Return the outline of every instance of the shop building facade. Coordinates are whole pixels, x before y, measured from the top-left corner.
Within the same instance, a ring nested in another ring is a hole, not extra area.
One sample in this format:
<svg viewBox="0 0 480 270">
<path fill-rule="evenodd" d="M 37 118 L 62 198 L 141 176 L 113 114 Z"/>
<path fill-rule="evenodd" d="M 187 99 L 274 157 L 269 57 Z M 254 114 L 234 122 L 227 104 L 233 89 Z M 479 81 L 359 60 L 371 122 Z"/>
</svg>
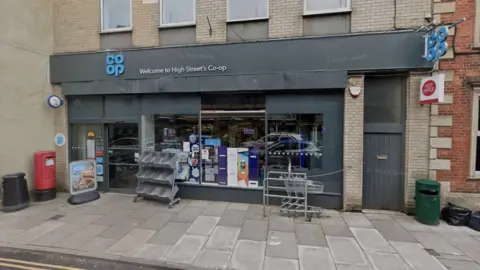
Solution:
<svg viewBox="0 0 480 270">
<path fill-rule="evenodd" d="M 59 184 L 67 184 L 68 162 L 88 158 L 87 137 L 95 138 L 96 148 L 93 154 L 103 156 L 104 168 L 100 187 L 109 190 L 135 190 L 136 156 L 149 149 L 161 150 L 167 148 L 183 149 L 192 135 L 200 143 L 201 165 L 198 173 L 190 174 L 181 185 L 180 195 L 185 198 L 238 201 L 260 203 L 262 199 L 261 180 L 270 169 L 285 169 L 286 162 L 307 173 L 312 180 L 325 183 L 324 194 L 313 195 L 313 202 L 324 207 L 349 210 L 371 209 L 406 210 L 412 209 L 414 180 L 429 176 L 430 105 L 419 105 L 419 81 L 432 70 L 432 65 L 422 58 L 424 43 L 422 33 L 415 31 L 431 16 L 432 2 L 423 0 L 405 5 L 400 2 L 386 4 L 382 1 L 348 1 L 323 7 L 319 1 L 253 1 L 252 7 L 238 8 L 239 1 L 208 0 L 184 1 L 124 1 L 123 7 L 111 11 L 108 1 L 54 1 L 54 18 L 55 52 L 50 59 L 50 79 L 56 94 L 65 99 L 66 105 L 57 110 L 55 131 L 67 134 L 68 146 L 57 148 Z M 231 150 L 246 149 L 250 156 L 257 148 L 259 162 L 250 166 L 256 172 L 246 178 L 224 184 L 211 170 L 221 170 L 218 152 L 219 145 Z M 84 20 L 81 28 L 77 27 L 78 20 Z"/>
<path fill-rule="evenodd" d="M 445 73 L 445 102 L 431 106 L 430 154 L 430 178 L 442 182 L 443 197 L 447 200 L 477 210 L 480 206 L 480 183 L 479 179 L 480 163 L 478 134 L 479 104 L 480 56 L 478 51 L 480 44 L 480 7 L 477 0 L 463 1 L 435 2 L 434 17 L 438 23 L 453 23 L 463 18 L 467 20 L 450 29 L 448 42 L 450 49 L 446 57 L 436 66 L 440 73 Z"/>
</svg>

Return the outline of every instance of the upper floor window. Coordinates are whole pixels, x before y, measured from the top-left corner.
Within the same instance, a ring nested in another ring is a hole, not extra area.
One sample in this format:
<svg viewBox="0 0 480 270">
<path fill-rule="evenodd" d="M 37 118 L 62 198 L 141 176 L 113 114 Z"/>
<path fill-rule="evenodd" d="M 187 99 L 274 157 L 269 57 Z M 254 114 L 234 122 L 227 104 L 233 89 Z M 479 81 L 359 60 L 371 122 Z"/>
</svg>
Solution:
<svg viewBox="0 0 480 270">
<path fill-rule="evenodd" d="M 472 127 L 471 134 L 471 138 L 470 167 L 470 179 L 480 179 L 480 87 L 474 87 L 472 107 L 471 127 Z"/>
<path fill-rule="evenodd" d="M 131 29 L 132 25 L 132 9 L 131 0 L 101 0 L 101 27 L 102 31 L 114 30 L 127 29 Z"/>
<path fill-rule="evenodd" d="M 160 20 L 160 26 L 167 26 L 190 25 L 194 25 L 196 22 L 196 15 L 195 17 L 196 9 L 196 0 L 161 0 L 160 11 L 161 16 Z"/>
<path fill-rule="evenodd" d="M 268 19 L 268 0 L 227 0 L 227 7 L 228 21 L 241 21 L 263 19 Z"/>
<path fill-rule="evenodd" d="M 351 0 L 304 0 L 304 15 L 321 14 L 331 13 L 344 12 L 351 11 Z"/>
</svg>

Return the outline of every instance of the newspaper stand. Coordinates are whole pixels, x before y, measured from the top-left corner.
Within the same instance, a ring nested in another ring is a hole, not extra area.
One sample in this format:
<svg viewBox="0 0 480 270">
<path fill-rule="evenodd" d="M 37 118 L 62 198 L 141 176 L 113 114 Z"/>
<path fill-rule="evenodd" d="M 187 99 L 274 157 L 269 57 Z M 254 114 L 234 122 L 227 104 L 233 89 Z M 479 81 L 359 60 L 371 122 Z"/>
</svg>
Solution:
<svg viewBox="0 0 480 270">
<path fill-rule="evenodd" d="M 170 209 L 181 200 L 177 195 L 179 189 L 175 181 L 178 177 L 178 163 L 182 156 L 182 152 L 165 149 L 160 152 L 156 151 L 152 152 L 146 150 L 139 158 L 140 169 L 136 176 L 138 180 L 138 183 L 136 191 L 137 195 L 134 199 L 135 203 L 141 198 L 147 198 L 168 203 Z"/>
<path fill-rule="evenodd" d="M 322 208 L 308 205 L 308 194 L 313 193 L 318 194 L 323 193 L 324 187 L 323 183 L 316 181 L 308 180 L 306 173 L 291 172 L 291 163 L 289 163 L 288 171 L 271 171 L 267 173 L 267 177 L 264 179 L 263 200 L 263 208 L 264 216 L 266 216 L 266 207 L 269 207 L 269 198 L 277 198 L 281 199 L 280 214 L 284 215 L 296 217 L 302 213 L 306 220 L 310 220 L 315 214 L 318 218 L 321 214 Z"/>
</svg>

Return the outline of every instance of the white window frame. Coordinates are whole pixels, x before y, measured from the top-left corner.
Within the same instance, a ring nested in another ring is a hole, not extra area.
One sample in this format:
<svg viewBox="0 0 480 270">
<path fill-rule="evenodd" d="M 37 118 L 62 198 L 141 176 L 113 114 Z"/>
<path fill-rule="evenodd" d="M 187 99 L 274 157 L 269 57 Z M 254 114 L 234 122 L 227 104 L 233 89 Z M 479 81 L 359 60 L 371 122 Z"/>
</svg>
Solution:
<svg viewBox="0 0 480 270">
<path fill-rule="evenodd" d="M 343 8 L 329 9 L 316 10 L 312 10 L 308 11 L 307 8 L 307 2 L 312 0 L 307 0 L 303 0 L 304 4 L 304 15 L 318 15 L 323 14 L 342 13 L 350 12 L 352 11 L 351 6 L 351 1 L 353 0 L 347 0 L 347 7 Z M 313 0 L 314 1 L 323 1 L 321 0 Z M 476 0 L 478 1 L 480 0 Z"/>
<path fill-rule="evenodd" d="M 196 25 L 196 0 L 193 0 L 193 21 L 191 22 L 173 23 L 168 23 L 164 24 L 162 19 L 163 17 L 163 0 L 161 0 L 159 1 L 160 17 L 160 21 L 159 23 L 160 27 L 167 27 L 186 26 L 192 26 Z"/>
<path fill-rule="evenodd" d="M 480 171 L 475 170 L 476 165 L 477 151 L 477 138 L 480 134 L 478 133 L 479 129 L 478 122 L 480 110 L 479 106 L 480 96 L 480 86 L 476 86 L 478 87 L 474 87 L 472 102 L 471 130 L 470 154 L 470 178 L 475 179 L 480 179 Z"/>
<path fill-rule="evenodd" d="M 104 0 L 101 0 L 100 2 L 101 24 L 101 31 L 102 33 L 117 32 L 131 31 L 133 27 L 133 19 L 132 0 L 129 1 L 130 5 L 130 26 L 128 27 L 116 28 L 112 28 L 104 29 L 104 7 L 103 9 L 104 4 Z"/>
<path fill-rule="evenodd" d="M 480 46 L 480 0 L 476 0 L 475 3 L 475 9 L 474 28 L 474 35 L 473 47 L 479 48 Z"/>
<path fill-rule="evenodd" d="M 250 18 L 238 19 L 230 19 L 230 7 L 229 9 L 230 4 L 230 0 L 227 0 L 227 22 L 235 22 L 252 21 L 261 20 L 265 20 L 269 19 L 269 12 L 270 4 L 270 0 L 260 0 L 262 1 L 266 1 L 267 3 L 267 13 L 265 17 Z"/>
</svg>

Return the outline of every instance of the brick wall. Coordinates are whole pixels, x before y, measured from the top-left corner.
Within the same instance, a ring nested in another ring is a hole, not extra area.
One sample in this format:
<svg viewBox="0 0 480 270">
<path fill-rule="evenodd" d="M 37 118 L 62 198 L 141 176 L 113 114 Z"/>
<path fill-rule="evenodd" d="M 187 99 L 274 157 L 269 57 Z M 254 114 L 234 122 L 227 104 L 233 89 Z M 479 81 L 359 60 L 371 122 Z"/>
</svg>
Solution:
<svg viewBox="0 0 480 270">
<path fill-rule="evenodd" d="M 60 85 L 54 85 L 53 88 L 53 93 L 63 99 L 65 103 L 61 108 L 55 109 L 54 114 L 54 128 L 55 134 L 59 133 L 63 133 L 66 137 L 66 141 L 65 145 L 60 147 L 58 146 L 55 147 L 57 158 L 56 173 L 57 171 L 57 190 L 68 190 L 68 182 L 69 160 L 68 141 L 69 137 L 68 134 L 68 130 L 67 107 L 66 100 L 62 94 Z"/>
<path fill-rule="evenodd" d="M 394 1 L 376 0 L 352 0 L 352 11 L 351 28 L 352 32 L 360 32 L 398 29 L 411 28 L 416 28 L 425 24 L 425 16 L 431 14 L 432 0 L 398 0 Z"/>
<path fill-rule="evenodd" d="M 448 40 L 449 45 L 452 49 L 451 57 L 442 59 L 439 66 L 440 72 L 449 74 L 450 79 L 445 83 L 445 91 L 448 98 L 446 104 L 440 104 L 432 113 L 438 119 L 437 123 L 445 124 L 437 128 L 438 138 L 450 138 L 452 146 L 440 148 L 436 150 L 437 159 L 449 161 L 449 165 L 437 170 L 431 166 L 430 170 L 435 171 L 435 179 L 444 183 L 445 188 L 454 193 L 480 193 L 480 181 L 469 181 L 470 174 L 469 169 L 471 148 L 470 143 L 473 87 L 467 82 L 473 80 L 480 81 L 480 57 L 473 47 L 474 41 L 475 7 L 475 0 L 445 1 L 434 0 L 436 19 L 440 22 L 453 22 L 463 18 L 468 19 L 449 32 L 450 36 Z M 462 195 L 464 203 L 469 195 Z"/>
<path fill-rule="evenodd" d="M 55 53 L 85 51 L 94 51 L 100 49 L 100 44 L 98 32 L 100 31 L 100 0 L 53 0 L 54 19 Z M 372 0 L 352 0 L 351 32 L 390 30 L 396 28 L 409 28 L 422 26 L 425 15 L 431 13 L 431 0 L 397 0 L 395 9 L 394 1 Z M 303 0 L 269 0 L 269 38 L 275 38 L 301 36 L 303 32 Z M 214 43 L 226 41 L 226 31 L 227 7 L 226 0 L 197 0 L 197 21 L 196 34 L 198 43 Z M 155 1 L 132 0 L 133 36 L 133 46 L 142 47 L 159 46 L 159 3 Z M 441 10 L 442 6 L 436 9 Z"/>
<path fill-rule="evenodd" d="M 159 45 L 159 30 L 158 28 L 160 20 L 160 9 L 159 2 L 155 3 L 154 1 L 132 0 L 132 23 L 134 31 L 132 33 L 132 39 L 134 47 L 151 47 Z"/>
<path fill-rule="evenodd" d="M 364 76 L 350 76 L 348 82 L 349 84 L 345 91 L 344 122 L 344 155 L 343 159 L 344 169 L 344 210 L 349 211 L 356 211 L 362 209 L 362 201 L 363 165 L 363 146 L 364 106 L 364 96 L 363 92 L 364 86 Z M 352 86 L 358 86 L 362 88 L 362 92 L 357 98 L 353 98 L 350 94 L 349 89 Z"/>
<path fill-rule="evenodd" d="M 269 0 L 269 38 L 279 38 L 286 37 L 303 36 L 303 11 L 304 9 L 303 0 Z"/>
<path fill-rule="evenodd" d="M 428 179 L 429 145 L 429 137 L 430 105 L 419 105 L 419 94 L 420 82 L 423 76 L 417 75 L 411 75 L 407 80 L 406 103 L 406 112 L 405 157 L 405 208 L 406 212 L 411 212 L 414 207 L 413 197 L 415 192 L 415 179 Z"/>
<path fill-rule="evenodd" d="M 100 42 L 98 33 L 100 30 L 100 0 L 71 0 L 67 1 L 63 0 L 53 0 L 54 51 L 56 53 L 87 51 L 94 51 L 100 49 Z"/>
<path fill-rule="evenodd" d="M 226 25 L 227 15 L 227 5 L 225 0 L 196 0 L 196 38 L 198 43 L 217 43 L 226 42 L 226 33 L 227 29 Z"/>
</svg>

